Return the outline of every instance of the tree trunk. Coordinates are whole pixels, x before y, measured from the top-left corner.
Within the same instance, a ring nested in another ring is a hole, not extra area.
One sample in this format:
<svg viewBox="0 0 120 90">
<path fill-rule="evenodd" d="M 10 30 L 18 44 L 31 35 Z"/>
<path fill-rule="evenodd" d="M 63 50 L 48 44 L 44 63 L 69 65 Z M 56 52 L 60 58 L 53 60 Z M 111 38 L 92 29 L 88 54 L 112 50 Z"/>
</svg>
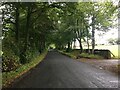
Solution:
<svg viewBox="0 0 120 90">
<path fill-rule="evenodd" d="M 70 42 L 70 47 L 72 50 L 72 42 Z"/>
<path fill-rule="evenodd" d="M 68 42 L 68 51 L 70 48 L 70 42 Z"/>
<path fill-rule="evenodd" d="M 44 39 L 43 45 L 43 49 L 44 51 L 46 47 L 46 43 Z"/>
<path fill-rule="evenodd" d="M 75 49 L 76 47 L 75 43 L 76 41 L 74 38 L 74 44 L 73 48 Z"/>
<path fill-rule="evenodd" d="M 39 52 L 42 53 L 42 43 L 43 42 L 39 41 Z"/>
<path fill-rule="evenodd" d="M 16 6 L 16 11 L 15 9 L 16 13 L 15 25 L 16 31 L 16 41 L 19 42 L 19 14 L 20 16 L 19 7 L 19 3 L 17 3 Z"/>
<path fill-rule="evenodd" d="M 29 31 L 30 19 L 30 7 L 28 6 L 27 12 L 27 16 L 26 29 L 26 49 L 28 47 L 29 37 Z"/>
<path fill-rule="evenodd" d="M 81 38 L 77 41 L 79 41 L 80 53 L 84 52 L 83 51 L 82 42 L 81 43 Z"/>
<path fill-rule="evenodd" d="M 25 64 L 27 59 L 26 58 L 26 54 L 25 53 L 28 48 L 29 38 L 29 33 L 30 19 L 30 6 L 28 4 L 27 10 L 27 14 L 26 27 L 26 31 L 25 44 L 23 50 L 22 49 L 20 56 L 21 54 L 20 58 L 21 56 L 21 63 Z"/>
<path fill-rule="evenodd" d="M 95 16 L 93 14 L 92 21 L 92 54 L 94 54 L 95 42 Z"/>
<path fill-rule="evenodd" d="M 90 55 L 89 43 L 88 37 L 87 36 L 87 40 L 88 52 Z"/>
<path fill-rule="evenodd" d="M 70 42 L 68 42 L 68 47 L 66 51 L 69 52 L 70 50 Z"/>
<path fill-rule="evenodd" d="M 90 55 L 89 44 L 89 36 L 88 35 L 89 33 L 87 29 L 87 40 L 88 52 Z"/>
<path fill-rule="evenodd" d="M 15 12 L 16 16 L 15 17 L 15 27 L 16 31 L 15 29 L 15 35 L 17 46 L 18 46 L 17 55 L 20 56 L 19 43 L 19 14 L 20 16 L 19 7 L 19 3 L 16 3 L 16 8 Z"/>
</svg>

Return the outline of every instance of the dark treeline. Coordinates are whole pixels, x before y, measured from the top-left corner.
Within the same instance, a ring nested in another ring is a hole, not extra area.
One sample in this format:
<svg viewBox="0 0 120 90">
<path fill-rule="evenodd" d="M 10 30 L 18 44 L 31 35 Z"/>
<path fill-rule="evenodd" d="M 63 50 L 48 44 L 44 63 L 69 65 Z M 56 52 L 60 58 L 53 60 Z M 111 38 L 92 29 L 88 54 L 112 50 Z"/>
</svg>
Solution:
<svg viewBox="0 0 120 90">
<path fill-rule="evenodd" d="M 51 34 L 54 29 L 54 26 L 53 19 L 50 15 L 54 6 L 50 5 L 47 3 L 31 3 L 15 2 L 9 3 L 2 3 L 2 5 L 4 8 L 2 10 L 2 14 L 3 30 L 2 28 L 3 34 L 3 71 L 7 71 L 11 70 L 15 68 L 20 64 L 24 64 L 28 62 L 30 62 L 30 60 L 40 53 L 42 53 L 47 47 L 47 39 L 49 34 Z"/>
</svg>

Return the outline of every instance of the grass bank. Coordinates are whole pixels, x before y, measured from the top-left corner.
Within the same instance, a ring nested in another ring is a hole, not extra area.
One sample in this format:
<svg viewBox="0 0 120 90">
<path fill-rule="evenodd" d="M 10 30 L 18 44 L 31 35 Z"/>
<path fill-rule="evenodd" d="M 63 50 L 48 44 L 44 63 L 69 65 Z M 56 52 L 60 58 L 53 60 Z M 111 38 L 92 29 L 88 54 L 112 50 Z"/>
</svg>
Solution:
<svg viewBox="0 0 120 90">
<path fill-rule="evenodd" d="M 76 56 L 78 55 L 74 55 L 74 54 L 62 51 L 59 50 L 60 53 L 70 57 L 76 59 Z"/>
<path fill-rule="evenodd" d="M 70 57 L 75 59 L 79 58 L 83 58 L 94 59 L 102 59 L 104 58 L 98 55 L 91 54 L 83 53 L 80 54 L 78 50 L 74 50 L 70 52 L 60 51 L 59 52 Z"/>
<path fill-rule="evenodd" d="M 13 81 L 19 77 L 24 74 L 31 69 L 41 62 L 47 54 L 47 51 L 44 52 L 37 57 L 35 59 L 31 60 L 31 62 L 20 66 L 19 68 L 14 71 L 7 72 L 3 72 L 2 75 L 2 87 L 8 87 Z"/>
</svg>

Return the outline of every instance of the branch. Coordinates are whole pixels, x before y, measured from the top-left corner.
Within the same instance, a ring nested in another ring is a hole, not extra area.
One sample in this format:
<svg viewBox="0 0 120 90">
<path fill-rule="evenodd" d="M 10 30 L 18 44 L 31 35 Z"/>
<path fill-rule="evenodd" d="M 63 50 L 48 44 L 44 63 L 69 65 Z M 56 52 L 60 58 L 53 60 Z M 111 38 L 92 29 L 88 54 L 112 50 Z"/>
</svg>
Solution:
<svg viewBox="0 0 120 90">
<path fill-rule="evenodd" d="M 10 23 L 14 24 L 16 23 L 10 20 L 5 20 L 6 23 Z"/>
</svg>

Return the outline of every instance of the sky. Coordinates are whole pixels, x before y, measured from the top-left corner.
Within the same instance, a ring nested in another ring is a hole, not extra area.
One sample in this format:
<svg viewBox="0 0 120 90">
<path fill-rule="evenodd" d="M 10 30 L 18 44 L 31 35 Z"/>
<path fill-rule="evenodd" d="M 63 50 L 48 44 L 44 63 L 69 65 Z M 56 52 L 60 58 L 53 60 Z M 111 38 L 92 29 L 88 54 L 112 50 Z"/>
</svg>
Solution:
<svg viewBox="0 0 120 90">
<path fill-rule="evenodd" d="M 97 35 L 101 32 L 97 31 L 95 35 L 96 40 L 96 44 L 108 44 L 108 39 L 113 38 L 113 39 L 118 38 L 118 29 L 116 28 L 114 28 L 112 29 L 107 32 L 104 33 L 106 34 L 102 34 L 102 36 Z"/>
<path fill-rule="evenodd" d="M 108 40 L 108 39 L 113 38 L 113 39 L 118 38 L 118 28 L 116 27 L 117 28 L 112 28 L 107 32 L 104 34 L 102 34 L 102 36 L 97 35 L 100 33 L 103 33 L 99 31 L 97 32 L 96 30 L 95 36 L 97 45 L 98 44 L 107 44 Z M 111 1 L 115 4 L 113 5 L 118 5 L 118 1 L 120 0 L 109 0 Z M 118 20 L 114 22 L 114 23 L 118 24 Z M 106 0 L 101 0 L 104 1 Z"/>
</svg>

